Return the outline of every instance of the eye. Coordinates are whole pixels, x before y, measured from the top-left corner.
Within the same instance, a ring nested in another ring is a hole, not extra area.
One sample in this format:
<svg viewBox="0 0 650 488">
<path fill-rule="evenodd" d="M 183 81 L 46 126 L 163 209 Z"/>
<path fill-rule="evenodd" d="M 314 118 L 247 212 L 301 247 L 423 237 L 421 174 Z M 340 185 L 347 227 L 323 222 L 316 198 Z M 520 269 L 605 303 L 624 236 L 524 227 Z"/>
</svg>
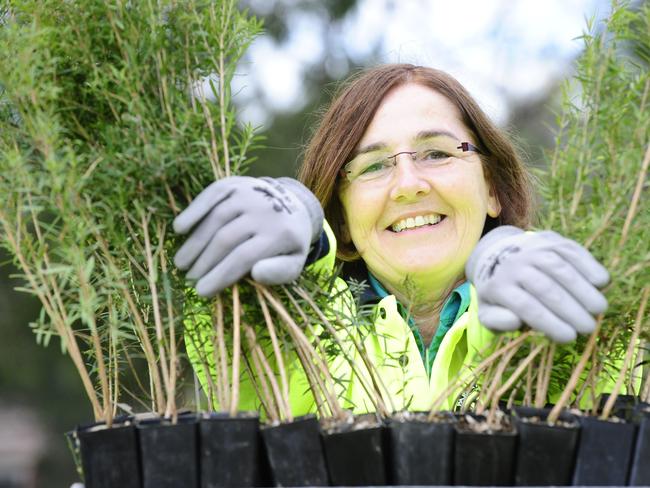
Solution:
<svg viewBox="0 0 650 488">
<path fill-rule="evenodd" d="M 421 152 L 419 159 L 425 161 L 431 161 L 449 158 L 450 156 L 449 154 L 443 151 L 435 149 L 429 149 Z"/>
<path fill-rule="evenodd" d="M 380 161 L 372 162 L 365 166 L 360 173 L 361 174 L 367 174 L 376 172 L 384 170 L 386 167 L 386 162 L 383 160 Z"/>
</svg>

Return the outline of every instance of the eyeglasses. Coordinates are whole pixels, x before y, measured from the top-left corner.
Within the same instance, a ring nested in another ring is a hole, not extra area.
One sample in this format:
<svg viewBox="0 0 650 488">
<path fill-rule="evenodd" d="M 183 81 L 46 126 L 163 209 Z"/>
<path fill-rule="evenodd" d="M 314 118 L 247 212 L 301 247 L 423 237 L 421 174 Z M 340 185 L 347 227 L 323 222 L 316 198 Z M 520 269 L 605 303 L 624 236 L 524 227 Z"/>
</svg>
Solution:
<svg viewBox="0 0 650 488">
<path fill-rule="evenodd" d="M 468 157 L 468 152 L 482 154 L 478 147 L 468 142 L 457 142 L 447 138 L 438 138 L 434 141 L 423 143 L 425 148 L 414 151 L 404 151 L 391 155 L 385 155 L 377 151 L 361 154 L 344 165 L 341 174 L 351 182 L 364 182 L 382 179 L 390 175 L 397 162 L 397 157 L 403 154 L 409 155 L 414 163 L 423 170 L 430 169 L 446 165 L 457 159 L 463 159 Z"/>
</svg>

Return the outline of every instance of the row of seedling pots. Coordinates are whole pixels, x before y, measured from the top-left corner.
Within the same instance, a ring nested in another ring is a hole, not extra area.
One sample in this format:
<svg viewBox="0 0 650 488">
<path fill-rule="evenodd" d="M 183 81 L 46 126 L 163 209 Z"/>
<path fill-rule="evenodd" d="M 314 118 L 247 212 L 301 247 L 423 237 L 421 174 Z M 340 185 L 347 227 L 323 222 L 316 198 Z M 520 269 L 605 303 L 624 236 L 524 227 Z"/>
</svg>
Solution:
<svg viewBox="0 0 650 488">
<path fill-rule="evenodd" d="M 175 424 L 159 419 L 125 419 L 108 429 L 98 425 L 77 429 L 76 435 L 87 488 L 139 488 L 247 486 L 313 486 L 458 485 L 475 486 L 650 485 L 650 405 L 640 404 L 627 419 L 615 417 L 609 420 L 563 413 L 554 425 L 546 423 L 547 409 L 517 408 L 510 416 L 498 411 L 485 415 L 440 413 L 435 415 L 408 413 L 395 415 L 385 422 L 372 415 L 352 417 L 347 421 L 319 421 L 310 415 L 274 425 L 261 425 L 255 414 L 240 414 L 234 418 L 224 414 L 181 415 Z"/>
</svg>

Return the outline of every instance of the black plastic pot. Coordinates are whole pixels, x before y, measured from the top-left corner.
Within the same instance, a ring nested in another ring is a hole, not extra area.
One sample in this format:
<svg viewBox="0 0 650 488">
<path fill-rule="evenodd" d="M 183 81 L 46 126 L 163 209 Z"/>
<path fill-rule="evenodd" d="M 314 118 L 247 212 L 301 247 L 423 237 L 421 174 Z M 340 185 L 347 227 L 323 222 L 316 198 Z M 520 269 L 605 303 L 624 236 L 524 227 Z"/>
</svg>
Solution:
<svg viewBox="0 0 650 488">
<path fill-rule="evenodd" d="M 597 418 L 584 416 L 579 418 L 581 426 L 581 432 L 573 480 L 573 485 L 610 486 L 621 486 L 626 485 L 634 445 L 636 430 L 636 425 L 624 422 L 604 421 Z"/>
<path fill-rule="evenodd" d="M 293 422 L 272 426 L 264 426 L 261 430 L 262 437 L 274 485 L 279 486 L 328 486 L 327 472 L 321 442 L 319 424 L 314 415 L 297 418 Z"/>
<path fill-rule="evenodd" d="M 178 424 L 171 424 L 168 420 L 156 419 L 138 422 L 138 430 L 141 460 L 143 488 L 169 488 L 182 486 L 192 488 L 198 487 L 199 479 L 199 470 L 197 440 L 197 417 L 193 415 L 178 417 Z"/>
<path fill-rule="evenodd" d="M 389 440 L 389 482 L 394 485 L 451 485 L 454 447 L 454 425 L 456 421 L 452 414 L 445 413 L 438 415 L 434 421 L 426 421 L 427 414 L 413 415 L 407 415 L 402 418 L 393 418 L 388 422 L 387 429 Z"/>
<path fill-rule="evenodd" d="M 516 447 L 517 433 L 513 426 L 507 424 L 502 431 L 481 433 L 471 429 L 465 417 L 461 417 L 455 427 L 456 431 L 455 444 L 454 472 L 453 476 L 455 485 L 478 486 L 505 486 L 512 485 L 514 469 L 514 459 Z M 480 422 L 485 421 L 480 416 L 475 419 Z"/>
<path fill-rule="evenodd" d="M 323 442 L 330 480 L 334 486 L 379 486 L 387 484 L 386 465 L 384 451 L 384 442 L 385 430 L 382 425 L 377 425 L 373 415 L 356 418 L 352 424 L 338 426 L 337 430 L 323 433 Z M 360 423 L 370 420 L 370 427 L 360 427 Z"/>
<path fill-rule="evenodd" d="M 81 461 L 84 477 L 85 488 L 141 488 L 137 439 L 135 427 L 130 424 L 106 428 L 101 423 L 88 427 L 79 427 L 76 433 L 79 443 Z"/>
<path fill-rule="evenodd" d="M 639 397 L 632 395 L 618 395 L 614 403 L 614 406 L 612 410 L 611 415 L 628 421 L 632 421 L 636 410 L 636 406 L 640 403 Z M 598 414 L 600 414 L 610 396 L 609 394 L 602 394 L 599 399 L 599 403 Z"/>
<path fill-rule="evenodd" d="M 640 404 L 637 409 L 637 414 L 638 430 L 635 448 L 630 472 L 629 481 L 629 486 L 650 486 L 650 404 Z"/>
<path fill-rule="evenodd" d="M 518 441 L 515 474 L 515 486 L 564 486 L 571 485 L 580 426 L 576 417 L 565 412 L 560 415 L 558 423 L 550 425 L 545 422 L 550 410 L 522 407 L 516 407 L 514 420 L 518 434 Z"/>
<path fill-rule="evenodd" d="M 255 413 L 240 413 L 234 418 L 225 413 L 212 413 L 200 420 L 199 431 L 201 488 L 230 487 L 241 487 L 260 486 L 260 475 L 259 470 L 261 454 L 261 444 L 259 434 L 259 416 Z"/>
</svg>

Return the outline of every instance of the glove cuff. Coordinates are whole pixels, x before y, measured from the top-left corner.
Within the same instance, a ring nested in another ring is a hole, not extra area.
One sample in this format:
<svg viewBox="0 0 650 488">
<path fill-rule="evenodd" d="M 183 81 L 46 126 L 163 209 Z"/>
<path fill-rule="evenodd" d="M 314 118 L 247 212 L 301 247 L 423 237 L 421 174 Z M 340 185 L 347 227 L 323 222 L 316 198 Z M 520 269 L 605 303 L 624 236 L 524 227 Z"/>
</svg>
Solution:
<svg viewBox="0 0 650 488">
<path fill-rule="evenodd" d="M 305 207 L 310 218 L 312 229 L 310 243 L 314 243 L 319 239 L 323 229 L 324 212 L 320 203 L 311 191 L 305 186 L 297 180 L 289 177 L 282 177 L 274 179 L 279 183 L 294 194 Z"/>
<path fill-rule="evenodd" d="M 508 225 L 504 225 L 495 228 L 486 234 L 481 238 L 471 254 L 466 264 L 465 269 L 466 276 L 472 283 L 474 278 L 474 273 L 476 270 L 477 262 L 485 252 L 489 250 L 494 244 L 506 238 L 525 233 L 525 231 L 517 227 Z"/>
</svg>

